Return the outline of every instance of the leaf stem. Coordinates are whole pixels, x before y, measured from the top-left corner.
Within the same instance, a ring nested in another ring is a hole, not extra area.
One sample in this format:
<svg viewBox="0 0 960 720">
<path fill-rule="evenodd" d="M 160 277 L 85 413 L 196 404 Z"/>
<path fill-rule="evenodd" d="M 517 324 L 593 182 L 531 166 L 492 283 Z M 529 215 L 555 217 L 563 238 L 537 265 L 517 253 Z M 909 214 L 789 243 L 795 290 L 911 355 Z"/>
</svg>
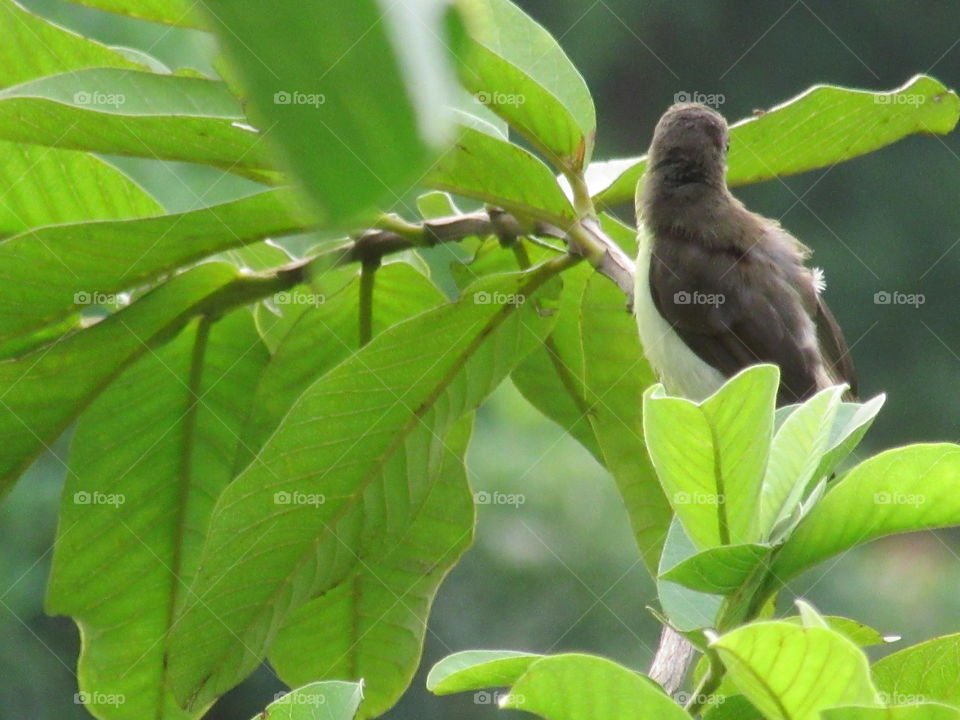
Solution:
<svg viewBox="0 0 960 720">
<path fill-rule="evenodd" d="M 358 312 L 359 316 L 359 346 L 363 348 L 372 338 L 373 299 L 376 273 L 380 266 L 380 258 L 373 260 L 365 260 L 361 265 Z"/>
</svg>

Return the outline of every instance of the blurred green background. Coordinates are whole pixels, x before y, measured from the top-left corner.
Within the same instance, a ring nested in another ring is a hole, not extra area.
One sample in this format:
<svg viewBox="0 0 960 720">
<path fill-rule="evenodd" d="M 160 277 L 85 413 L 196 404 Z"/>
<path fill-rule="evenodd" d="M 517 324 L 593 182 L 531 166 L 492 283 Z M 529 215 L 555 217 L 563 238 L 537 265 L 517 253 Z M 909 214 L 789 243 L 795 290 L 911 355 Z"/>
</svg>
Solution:
<svg viewBox="0 0 960 720">
<path fill-rule="evenodd" d="M 441 588 L 430 623 L 422 669 L 405 699 L 387 716 L 393 720 L 521 716 L 476 703 L 471 696 L 432 698 L 422 690 L 426 669 L 447 653 L 474 647 L 600 653 L 640 669 L 648 663 L 658 627 L 645 608 L 656 597 L 634 551 L 626 519 L 610 479 L 577 444 L 530 408 L 512 387 L 504 386 L 481 411 L 468 463 L 474 489 L 522 494 L 522 505 L 480 506 L 477 542 Z M 927 0 L 899 3 L 858 0 L 687 0 L 520 0 L 520 4 L 560 40 L 594 93 L 599 116 L 598 159 L 643 153 L 657 117 L 681 93 L 723 96 L 718 109 L 733 121 L 791 98 L 817 82 L 890 90 L 920 72 L 929 72 L 950 86 L 960 85 L 960 5 Z M 947 137 L 914 137 L 882 151 L 834 168 L 736 191 L 750 207 L 775 218 L 815 250 L 814 262 L 827 270 L 829 300 L 852 346 L 864 397 L 886 391 L 889 399 L 859 456 L 907 442 L 960 439 L 960 333 L 956 279 L 960 272 L 960 132 Z M 87 718 L 74 699 L 78 634 L 70 619 L 45 617 L 42 604 L 63 469 L 68 437 L 30 470 L 0 509 L 0 718 Z M 826 613 L 847 615 L 904 638 L 894 649 L 933 635 L 960 630 L 960 534 L 924 533 L 879 542 L 826 564 L 790 587 Z M 59 23 L 107 43 L 140 48 L 172 67 L 190 66 L 209 73 L 215 47 L 205 35 L 123 19 L 54 0 L 31 0 L 26 6 Z M 116 160 L 173 211 L 208 205 L 250 190 L 247 183 L 212 170 L 179 165 Z M 282 686 L 264 667 L 252 679 L 219 702 L 211 718 L 251 718 Z M 875 304 L 875 292 L 921 293 L 926 301 L 919 307 Z"/>
</svg>

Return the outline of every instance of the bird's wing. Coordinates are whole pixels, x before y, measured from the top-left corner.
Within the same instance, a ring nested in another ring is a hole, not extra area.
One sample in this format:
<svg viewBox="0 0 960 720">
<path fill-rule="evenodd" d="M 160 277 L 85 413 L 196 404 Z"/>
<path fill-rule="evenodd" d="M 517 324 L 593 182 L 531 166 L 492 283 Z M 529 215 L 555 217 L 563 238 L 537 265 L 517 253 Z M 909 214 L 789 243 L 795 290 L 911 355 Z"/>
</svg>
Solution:
<svg viewBox="0 0 960 720">
<path fill-rule="evenodd" d="M 851 354 L 838 323 L 824 300 L 818 296 L 817 301 L 817 316 L 815 320 L 819 345 L 828 367 L 828 371 L 835 383 L 846 383 L 849 387 L 849 393 L 850 399 L 856 399 L 858 392 L 857 377 Z"/>
<path fill-rule="evenodd" d="M 748 366 L 762 362 L 776 363 L 781 369 L 781 384 L 778 404 L 797 402 L 807 398 L 824 385 L 824 367 L 818 350 L 813 319 L 804 308 L 816 296 L 808 274 L 786 271 L 759 247 L 741 254 L 716 243 L 709 244 L 678 236 L 655 242 L 650 267 L 650 287 L 656 309 L 700 358 L 728 377 Z"/>
</svg>

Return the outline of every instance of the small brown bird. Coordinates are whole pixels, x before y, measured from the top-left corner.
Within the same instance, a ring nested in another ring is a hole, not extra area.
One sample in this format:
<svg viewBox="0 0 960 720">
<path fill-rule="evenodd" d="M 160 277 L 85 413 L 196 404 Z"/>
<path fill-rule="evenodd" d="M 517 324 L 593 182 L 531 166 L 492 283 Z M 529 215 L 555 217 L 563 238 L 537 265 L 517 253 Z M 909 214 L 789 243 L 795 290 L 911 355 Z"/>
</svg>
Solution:
<svg viewBox="0 0 960 720">
<path fill-rule="evenodd" d="M 854 367 L 839 327 L 820 295 L 824 287 L 821 271 L 803 265 L 811 252 L 774 221 L 748 211 L 726 186 L 727 123 L 720 114 L 701 104 L 679 104 L 668 109 L 656 126 L 637 207 L 640 238 L 634 306 L 645 354 L 669 391 L 698 401 L 711 394 L 728 378 L 748 366 L 762 362 L 778 364 L 782 373 L 777 405 L 800 402 L 828 385 L 847 383 L 852 394 L 857 393 Z"/>
</svg>

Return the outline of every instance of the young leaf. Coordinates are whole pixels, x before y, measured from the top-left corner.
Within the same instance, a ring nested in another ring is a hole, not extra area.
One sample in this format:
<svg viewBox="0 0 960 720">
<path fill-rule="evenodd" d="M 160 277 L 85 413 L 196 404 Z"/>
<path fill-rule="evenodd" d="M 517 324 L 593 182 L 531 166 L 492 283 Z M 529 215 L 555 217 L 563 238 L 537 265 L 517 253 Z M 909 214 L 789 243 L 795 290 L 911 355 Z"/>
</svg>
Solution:
<svg viewBox="0 0 960 720">
<path fill-rule="evenodd" d="M 758 571 L 767 565 L 771 547 L 758 544 L 745 544 L 714 547 L 691 556 L 660 575 L 661 579 L 678 583 L 698 592 L 726 595 L 736 591 Z"/>
<path fill-rule="evenodd" d="M 203 707 L 252 672 L 269 647 L 278 629 L 292 613 L 342 580 L 353 564 L 367 523 L 373 533 L 392 518 L 376 505 L 367 509 L 366 494 L 380 492 L 397 502 L 410 496 L 412 479 L 401 476 L 384 485 L 384 471 L 402 455 L 412 434 L 426 425 L 436 437 L 443 437 L 458 418 L 473 409 L 549 330 L 552 321 L 537 290 L 552 278 L 556 266 L 544 266 L 527 273 L 493 278 L 468 290 L 459 303 L 442 306 L 385 331 L 310 387 L 295 404 L 257 458 L 218 499 L 204 551 L 201 572 L 193 588 L 195 600 L 183 610 L 174 632 L 170 659 L 174 692 L 188 708 Z M 324 503 L 276 505 L 276 492 L 326 498 Z"/>
<path fill-rule="evenodd" d="M 885 644 L 890 641 L 878 631 L 866 625 L 844 617 L 834 616 L 822 616 L 828 626 L 835 631 L 843 635 L 860 647 L 866 647 Z M 782 622 L 790 622 L 802 625 L 799 615 L 782 618 Z"/>
<path fill-rule="evenodd" d="M 530 665 L 544 656 L 513 651 L 474 650 L 456 653 L 448 656 L 433 666 L 428 675 L 426 682 L 427 689 L 437 695 L 443 695 L 492 687 L 510 686 L 520 678 Z"/>
<path fill-rule="evenodd" d="M 960 720 L 960 709 L 951 706 L 935 703 L 918 702 L 913 704 L 884 707 L 875 707 L 853 706 L 841 707 L 824 710 L 821 714 L 822 720 Z"/>
<path fill-rule="evenodd" d="M 556 163 L 577 170 L 590 161 L 596 129 L 596 117 L 591 95 L 582 77 L 550 34 L 509 0 L 461 0 L 472 42 L 465 53 L 460 71 L 462 82 L 478 101 L 501 116 Z"/>
<path fill-rule="evenodd" d="M 295 689 L 279 697 L 251 720 L 317 720 L 321 717 L 325 720 L 353 720 L 364 695 L 364 684 L 359 682 L 325 681 L 311 683 Z"/>
<path fill-rule="evenodd" d="M 186 0 L 70 0 L 75 3 L 140 19 L 181 27 L 204 29 L 204 25 L 196 10 L 196 5 Z"/>
<path fill-rule="evenodd" d="M 697 554 L 697 550 L 686 534 L 679 518 L 674 515 L 663 549 L 657 580 L 658 596 L 662 610 L 674 628 L 681 632 L 687 632 L 715 626 L 724 598 L 717 594 L 709 594 L 688 588 L 662 577 L 671 569 L 680 565 Z"/>
<path fill-rule="evenodd" d="M 842 387 L 833 387 L 820 392 L 792 412 L 777 431 L 770 448 L 769 462 L 763 479 L 759 513 L 759 530 L 763 539 L 769 539 L 772 529 L 789 517 L 800 502 L 811 481 L 819 480 L 814 475 L 828 446 L 832 426 L 841 401 Z"/>
<path fill-rule="evenodd" d="M 442 3 L 414 0 L 385 7 L 375 0 L 329 0 L 319 3 L 285 0 L 269 3 L 238 4 L 203 1 L 209 20 L 248 95 L 250 117 L 262 130 L 323 216 L 335 223 L 350 220 L 379 204 L 393 205 L 419 181 L 438 148 L 451 138 L 452 117 L 445 111 L 454 88 L 453 70 L 448 65 Z"/>
<path fill-rule="evenodd" d="M 252 398 L 250 390 L 269 358 L 247 310 L 240 310 L 217 322 L 193 321 L 176 339 L 132 364 L 79 417 L 64 490 L 47 599 L 47 612 L 73 616 L 83 639 L 78 671 L 80 690 L 88 693 L 99 718 L 186 717 L 166 690 L 166 638 L 194 574 L 213 501 L 231 479 L 232 457 Z M 120 706 L 108 700 L 118 695 L 127 699 Z"/>
<path fill-rule="evenodd" d="M 896 652 L 881 659 L 872 667 L 874 680 L 886 704 L 896 705 L 920 702 L 940 702 L 960 707 L 960 633 L 932 639 Z"/>
<path fill-rule="evenodd" d="M 716 393 L 700 404 L 681 398 L 667 396 L 659 384 L 644 394 L 644 433 L 653 463 L 668 500 L 696 546 L 703 549 L 719 545 L 748 543 L 759 539 L 756 523 L 761 483 L 772 431 L 776 390 L 779 379 L 778 369 L 771 365 L 761 365 L 743 371 L 730 380 Z"/>
<path fill-rule="evenodd" d="M 949 444 L 920 444 L 889 450 L 865 461 L 850 471 L 830 489 L 798 525 L 775 558 L 772 573 L 784 581 L 837 553 L 886 535 L 960 524 L 960 497 L 957 493 L 957 478 L 960 474 L 960 447 Z"/>
<path fill-rule="evenodd" d="M 953 130 L 960 116 L 960 98 L 936 79 L 919 74 L 900 88 L 886 92 L 872 92 L 825 85 L 815 86 L 798 96 L 760 115 L 742 120 L 731 127 L 728 182 L 732 187 L 798 173 L 842 162 L 878 149 L 912 134 L 946 134 Z M 602 186 L 592 188 L 595 201 L 607 207 L 633 201 L 636 186 L 645 171 L 646 156 L 607 164 L 603 171 Z"/>
<path fill-rule="evenodd" d="M 870 679 L 868 660 L 862 651 L 840 634 L 825 628 L 805 628 L 789 623 L 774 621 L 755 623 L 737 628 L 710 644 L 718 653 L 737 688 L 768 718 L 779 720 L 818 720 L 819 712 L 830 707 L 854 704 L 874 706 L 879 704 Z"/>
<path fill-rule="evenodd" d="M 824 455 L 818 468 L 813 477 L 827 477 L 856 447 L 869 429 L 886 399 L 885 394 L 881 394 L 864 403 L 841 403 L 838 408 Z"/>
<path fill-rule="evenodd" d="M 523 710 L 549 720 L 594 720 L 598 718 L 628 718 L 632 720 L 689 720 L 690 716 L 655 683 L 648 678 L 605 658 L 580 654 L 565 654 L 542 658 L 531 665 L 501 701 L 501 708 Z"/>
</svg>

